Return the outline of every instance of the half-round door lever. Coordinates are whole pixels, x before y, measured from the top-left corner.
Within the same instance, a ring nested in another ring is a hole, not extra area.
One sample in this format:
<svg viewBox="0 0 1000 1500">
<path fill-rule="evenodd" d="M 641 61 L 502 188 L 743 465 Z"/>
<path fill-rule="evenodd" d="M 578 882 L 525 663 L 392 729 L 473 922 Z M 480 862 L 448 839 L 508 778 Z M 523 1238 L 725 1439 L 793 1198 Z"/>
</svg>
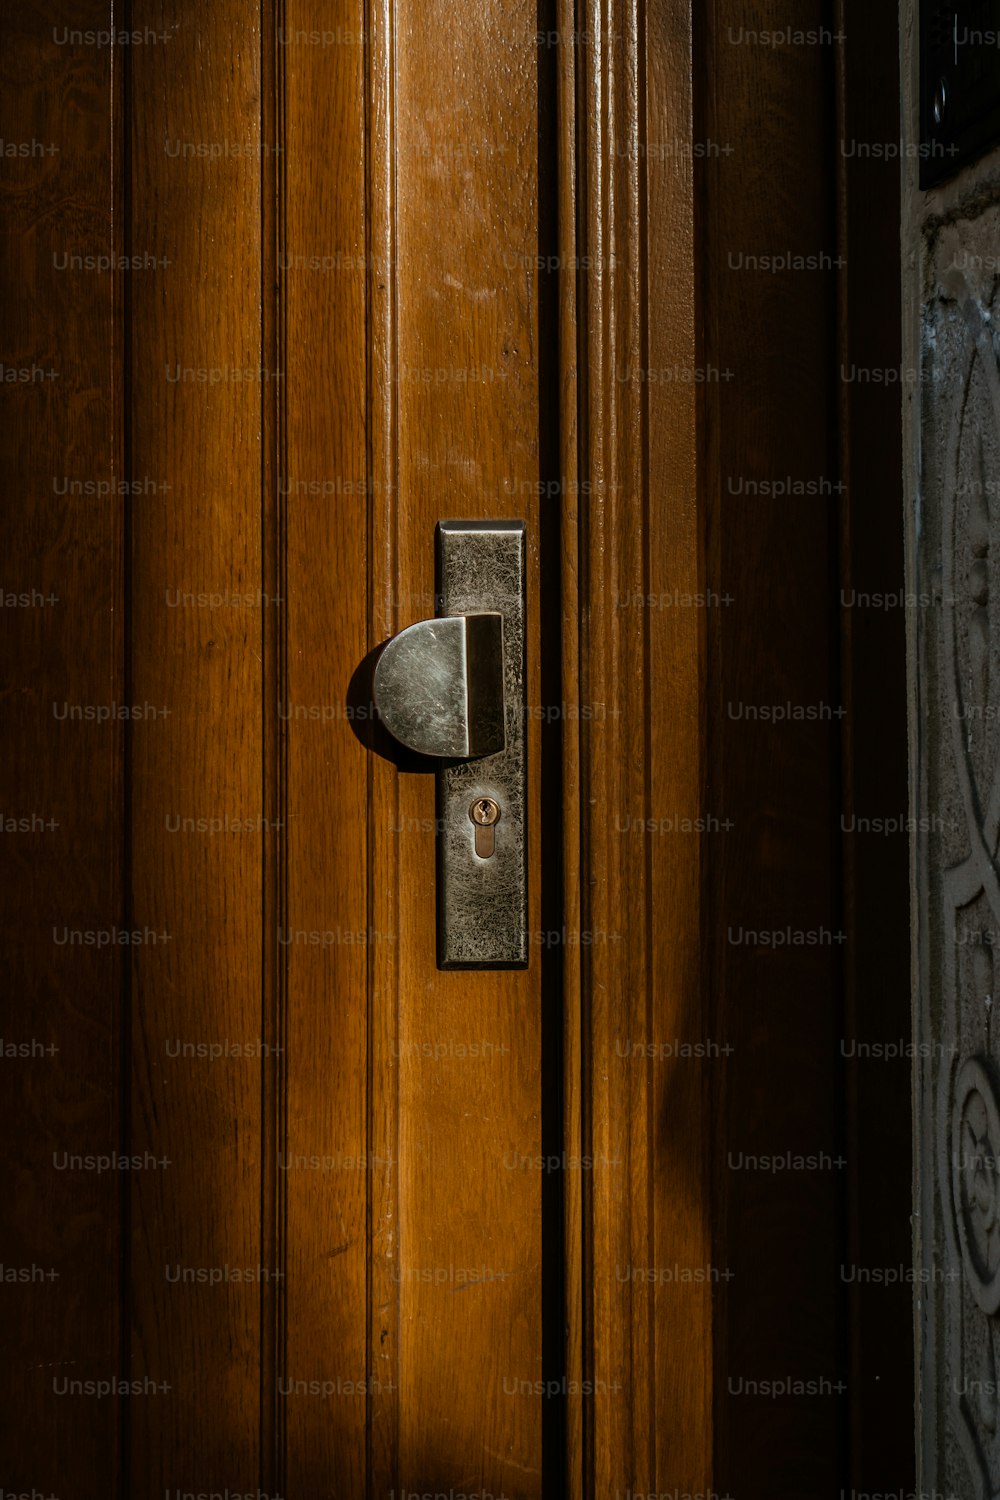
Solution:
<svg viewBox="0 0 1000 1500">
<path fill-rule="evenodd" d="M 382 722 L 397 742 L 423 755 L 456 760 L 477 758 L 501 752 L 505 747 L 503 615 L 495 611 L 426 619 L 408 627 L 387 642 L 374 673 L 374 701 Z"/>
</svg>

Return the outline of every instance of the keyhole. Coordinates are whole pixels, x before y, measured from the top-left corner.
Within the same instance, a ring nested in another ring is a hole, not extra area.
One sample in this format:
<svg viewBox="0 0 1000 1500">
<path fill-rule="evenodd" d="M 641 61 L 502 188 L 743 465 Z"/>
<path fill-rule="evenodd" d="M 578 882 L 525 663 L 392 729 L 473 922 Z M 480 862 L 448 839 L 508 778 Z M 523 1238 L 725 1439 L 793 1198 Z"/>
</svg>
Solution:
<svg viewBox="0 0 1000 1500">
<path fill-rule="evenodd" d="M 495 849 L 495 826 L 501 818 L 501 810 L 498 803 L 493 798 L 483 797 L 476 800 L 470 808 L 470 817 L 475 827 L 475 851 L 480 858 L 487 859 L 493 856 Z"/>
</svg>

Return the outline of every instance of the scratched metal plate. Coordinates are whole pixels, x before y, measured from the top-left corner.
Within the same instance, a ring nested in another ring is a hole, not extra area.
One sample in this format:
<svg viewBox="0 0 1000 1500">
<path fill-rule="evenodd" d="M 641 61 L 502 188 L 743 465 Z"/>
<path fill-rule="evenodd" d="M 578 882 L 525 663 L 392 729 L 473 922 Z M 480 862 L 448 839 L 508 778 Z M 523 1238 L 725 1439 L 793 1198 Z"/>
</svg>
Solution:
<svg viewBox="0 0 1000 1500">
<path fill-rule="evenodd" d="M 528 961 L 528 877 L 527 873 L 525 659 L 525 530 L 523 522 L 440 521 L 436 532 L 438 613 L 451 616 L 489 611 L 502 613 L 505 723 L 505 749 L 477 760 L 445 762 L 438 774 L 438 965 L 443 969 L 525 968 Z M 495 853 L 488 860 L 477 856 L 470 808 L 479 797 L 490 797 L 500 805 L 501 817 L 495 828 Z"/>
</svg>

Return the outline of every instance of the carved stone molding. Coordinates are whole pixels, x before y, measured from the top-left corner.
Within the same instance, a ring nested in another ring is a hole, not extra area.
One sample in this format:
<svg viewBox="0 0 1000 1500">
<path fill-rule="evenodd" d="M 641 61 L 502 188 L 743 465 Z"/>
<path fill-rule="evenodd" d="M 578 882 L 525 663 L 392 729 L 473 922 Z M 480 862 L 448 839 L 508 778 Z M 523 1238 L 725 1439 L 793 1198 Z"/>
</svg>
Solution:
<svg viewBox="0 0 1000 1500">
<path fill-rule="evenodd" d="M 994 1086 L 983 1060 L 971 1058 L 964 1062 L 955 1080 L 951 1132 L 953 1200 L 956 1227 L 968 1287 L 983 1312 L 992 1316 L 1000 1307 L 1000 1110 Z"/>
<path fill-rule="evenodd" d="M 921 1273 L 917 1308 L 921 1355 L 921 1488 L 989 1500 L 1000 1493 L 1000 1428 L 996 1373 L 1000 1304 L 1000 1042 L 994 1022 L 995 953 L 1000 940 L 1000 511 L 1000 340 L 993 321 L 1000 310 L 1000 205 L 981 196 L 967 210 L 924 220 L 920 227 L 923 251 L 919 341 L 911 369 L 905 368 L 919 458 L 910 501 L 910 561 L 915 588 L 911 643 L 915 643 L 915 815 L 920 819 L 917 846 L 918 1040 L 922 1045 L 917 1077 L 918 1165 L 917 1259 Z"/>
</svg>

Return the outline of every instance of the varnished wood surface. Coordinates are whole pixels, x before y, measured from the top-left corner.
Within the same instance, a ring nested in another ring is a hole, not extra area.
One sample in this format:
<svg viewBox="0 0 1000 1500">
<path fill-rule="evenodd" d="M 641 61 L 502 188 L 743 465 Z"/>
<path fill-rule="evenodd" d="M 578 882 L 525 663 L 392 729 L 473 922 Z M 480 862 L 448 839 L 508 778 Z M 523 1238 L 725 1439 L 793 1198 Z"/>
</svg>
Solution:
<svg viewBox="0 0 1000 1500">
<path fill-rule="evenodd" d="M 3 224 L 0 288 L 0 471 L 2 735 L 0 739 L 0 811 L 2 815 L 2 1078 L 0 1100 L 4 1193 L 0 1253 L 3 1268 L 2 1479 L 7 1491 L 99 1497 L 118 1495 L 118 1403 L 114 1395 L 74 1394 L 66 1382 L 113 1382 L 119 1371 L 118 1254 L 122 1174 L 106 1158 L 118 1149 L 119 1014 L 123 916 L 121 851 L 122 657 L 122 502 L 112 491 L 120 479 L 121 368 L 114 320 L 120 280 L 111 269 L 74 267 L 68 256 L 112 258 L 120 249 L 114 152 L 119 102 L 109 51 L 55 40 L 68 28 L 107 28 L 112 10 L 105 2 L 7 7 L 0 22 L 0 214 Z"/>
<path fill-rule="evenodd" d="M 623 809 L 645 808 L 648 794 L 645 730 L 646 613 L 616 609 L 616 596 L 627 595 L 643 576 L 646 492 L 641 482 L 645 415 L 640 381 L 619 381 L 620 360 L 639 353 L 643 258 L 622 253 L 639 233 L 640 165 L 635 147 L 639 137 L 637 8 L 626 3 L 609 17 L 599 5 L 587 7 L 586 45 L 577 50 L 582 69 L 581 122 L 586 148 L 581 157 L 585 256 L 594 268 L 588 280 L 581 399 L 585 422 L 583 470 L 591 487 L 581 511 L 581 700 L 596 714 L 583 733 L 582 928 L 591 935 L 582 973 L 587 1045 L 583 1086 L 586 1091 L 585 1150 L 595 1163 L 585 1186 L 585 1307 L 593 1397 L 588 1404 L 590 1493 L 610 1493 L 624 1478 L 644 1493 L 652 1487 L 652 1327 L 647 1300 L 622 1273 L 648 1261 L 651 1240 L 650 1069 L 624 1066 L 615 1046 L 647 1037 L 650 949 L 648 873 L 645 840 L 625 841 L 618 831 Z"/>
<path fill-rule="evenodd" d="M 558 152 L 556 241 L 559 329 L 559 471 L 563 488 L 560 510 L 559 544 L 560 672 L 564 702 L 574 701 L 580 680 L 581 624 L 580 606 L 581 494 L 579 341 L 581 324 L 577 268 L 580 238 L 579 97 L 576 47 L 559 48 L 555 75 Z M 562 1198 L 564 1282 L 560 1309 L 565 1330 L 564 1371 L 569 1388 L 565 1406 L 564 1493 L 576 1500 L 585 1493 L 590 1463 L 588 1403 L 583 1393 L 590 1361 L 585 1294 L 587 1277 L 584 1235 L 585 1174 L 567 1174 Z M 562 1048 L 562 1139 L 565 1150 L 583 1143 L 585 1101 L 582 1086 L 586 1025 L 582 1002 L 582 952 L 568 943 L 563 956 L 561 1008 Z M 563 921 L 569 931 L 581 931 L 584 885 L 580 843 L 582 815 L 561 820 Z M 561 747 L 561 790 L 564 803 L 582 810 L 582 748 L 580 726 L 567 722 L 563 727 Z M 574 0 L 558 0 L 555 18 L 560 35 L 571 35 L 575 28 Z"/>
<path fill-rule="evenodd" d="M 408 775 L 398 786 L 399 950 L 399 1477 L 415 1490 L 478 1488 L 527 1500 L 541 1494 L 541 1193 L 541 945 L 534 941 L 528 971 L 438 973 L 434 968 L 434 789 L 431 777 Z M 492 0 L 457 17 L 449 0 L 395 0 L 397 594 L 398 625 L 433 612 L 435 522 L 444 516 L 524 519 L 528 525 L 528 620 L 539 619 L 538 556 L 539 475 L 538 218 L 536 6 Z M 528 625 L 529 848 L 539 848 L 538 756 L 539 635 Z M 540 865 L 534 856 L 529 928 L 540 932 Z M 482 1281 L 462 1289 L 452 1270 L 480 1268 Z M 375 819 L 389 815 L 392 804 L 375 802 Z M 428 1046 L 448 1049 L 439 1060 L 424 1055 Z M 480 1057 L 461 1058 L 470 1043 L 482 1049 Z"/>
<path fill-rule="evenodd" d="M 695 159 L 666 147 L 694 137 L 694 88 L 690 67 L 699 13 L 681 0 L 662 1 L 647 8 L 645 45 L 646 133 L 645 185 L 648 322 L 643 348 L 649 372 L 681 372 L 682 379 L 647 379 L 649 554 L 641 591 L 647 599 L 648 787 L 650 907 L 653 925 L 650 982 L 650 1039 L 657 1047 L 652 1063 L 653 1201 L 652 1264 L 661 1269 L 680 1267 L 681 1281 L 657 1281 L 646 1292 L 655 1322 L 655 1473 L 660 1488 L 703 1491 L 713 1484 L 713 1390 L 722 1375 L 712 1367 L 712 1311 L 719 1267 L 713 1250 L 713 1205 L 707 1192 L 713 1148 L 711 1104 L 728 1064 L 703 968 L 705 889 L 715 862 L 715 838 L 676 830 L 714 810 L 706 794 L 705 639 L 713 606 L 684 605 L 706 593 L 705 520 L 709 497 L 698 485 L 699 438 L 698 381 L 683 378 L 684 371 L 698 371 L 702 355 L 695 215 Z M 676 1040 L 695 1048 L 693 1055 L 673 1046 Z"/>
<path fill-rule="evenodd" d="M 284 1466 L 290 1491 L 325 1495 L 334 1473 L 346 1492 L 475 1488 L 511 1495 L 538 1494 L 540 1459 L 540 1174 L 503 1165 L 511 1149 L 534 1160 L 540 1145 L 540 960 L 527 975 L 440 975 L 434 965 L 434 812 L 432 780 L 404 773 L 363 747 L 344 712 L 351 672 L 367 650 L 433 609 L 434 524 L 443 515 L 535 515 L 539 399 L 533 276 L 505 274 L 503 255 L 531 264 L 537 223 L 532 16 L 491 11 L 456 28 L 443 7 L 431 16 L 389 4 L 338 11 L 330 50 L 289 41 L 281 55 L 286 159 L 279 177 L 280 337 L 288 372 L 278 449 L 288 603 L 283 679 L 287 883 L 283 921 L 293 940 L 279 956 L 287 1046 L 283 1149 L 290 1164 L 303 1155 L 334 1158 L 338 1171 L 287 1171 L 280 1217 L 288 1279 L 276 1351 L 287 1380 L 335 1383 L 336 1397 L 294 1396 L 284 1402 Z M 316 21 L 308 6 L 287 6 L 282 21 L 289 40 Z M 313 930 L 332 937 L 318 947 L 294 939 Z M 450 93 L 435 82 L 443 64 L 455 74 Z M 509 111 L 511 66 L 524 83 Z M 532 1384 L 531 1394 L 504 1394 L 517 1379 Z M 369 68 L 357 40 L 368 24 Z M 482 58 L 497 56 L 495 74 L 482 74 Z"/>
<path fill-rule="evenodd" d="M 264 611 L 283 607 L 261 596 L 261 411 L 279 374 L 263 365 L 261 343 L 261 152 L 259 31 L 242 7 L 150 2 L 133 7 L 133 23 L 170 36 L 168 43 L 135 47 L 130 57 L 130 244 L 170 261 L 166 268 L 132 280 L 129 333 L 131 465 L 169 488 L 134 507 L 130 564 L 130 683 L 137 698 L 167 712 L 134 725 L 130 749 L 131 899 L 135 923 L 168 933 L 168 943 L 139 949 L 133 958 L 131 1080 L 127 1124 L 130 1149 L 170 1164 L 135 1176 L 130 1198 L 130 1377 L 169 1386 L 130 1408 L 129 1471 L 131 1492 L 254 1490 L 258 1479 L 261 1204 L 261 1059 L 227 1056 L 215 1061 L 167 1055 L 175 1042 L 255 1044 L 261 1032 L 262 752 L 261 668 Z M 194 1283 L 168 1279 L 178 1265 L 196 1273 Z M 175 831 L 177 818 L 196 820 L 192 831 Z M 231 1268 L 255 1272 L 234 1280 Z"/>
<path fill-rule="evenodd" d="M 284 1157 L 286 1320 L 278 1365 L 281 1378 L 338 1389 L 333 1397 L 294 1393 L 284 1398 L 287 1493 L 318 1497 L 333 1491 L 362 1496 L 366 1486 L 366 1381 L 389 1384 L 368 1366 L 369 1198 L 386 1177 L 385 1164 L 371 1162 L 368 1123 L 368 980 L 370 963 L 396 951 L 395 933 L 370 910 L 367 871 L 369 753 L 344 714 L 351 674 L 368 649 L 368 513 L 383 497 L 368 495 L 366 312 L 368 298 L 364 47 L 291 45 L 278 49 L 284 80 L 285 154 L 278 221 L 286 430 L 279 463 L 286 537 L 286 663 L 280 701 L 287 752 L 287 900 L 280 960 L 288 977 Z M 363 5 L 334 5 L 323 24 L 359 37 L 366 26 Z M 290 38 L 317 25 L 316 5 L 289 2 L 281 22 Z M 319 946 L 302 939 L 309 931 L 329 935 Z M 292 1165 L 313 1158 L 328 1162 L 328 1169 Z M 325 256 L 328 269 L 309 269 Z"/>
<path fill-rule="evenodd" d="M 569 872 L 582 893 L 583 950 L 579 1009 L 583 1048 L 566 1047 L 570 1065 L 568 1122 L 596 1163 L 582 1193 L 578 1238 L 569 1253 L 569 1286 L 582 1288 L 582 1308 L 571 1308 L 571 1348 L 579 1326 L 584 1370 L 596 1393 L 581 1409 L 582 1453 L 571 1455 L 571 1494 L 708 1490 L 712 1464 L 711 1203 L 706 1181 L 708 1151 L 707 1074 L 713 1063 L 669 1058 L 677 1038 L 695 1044 L 709 1025 L 701 964 L 701 844 L 697 837 L 651 831 L 700 814 L 704 758 L 702 618 L 699 610 L 664 607 L 672 593 L 695 595 L 700 587 L 703 520 L 698 490 L 695 388 L 694 193 L 690 159 L 664 148 L 691 133 L 691 15 L 685 4 L 641 8 L 585 6 L 577 49 L 580 177 L 577 251 L 588 271 L 580 281 L 580 452 L 578 646 L 570 640 L 565 671 L 573 675 L 579 650 L 578 700 L 590 709 L 579 737 L 581 840 L 568 851 Z M 576 558 L 568 554 L 566 595 L 577 590 Z"/>
<path fill-rule="evenodd" d="M 368 765 L 368 827 L 367 896 L 370 928 L 384 937 L 370 945 L 368 963 L 368 1131 L 369 1169 L 368 1370 L 372 1385 L 368 1416 L 368 1482 L 370 1493 L 392 1492 L 399 1477 L 400 1328 L 399 1267 L 399 1120 L 398 1091 L 400 989 L 399 908 L 401 874 L 398 856 L 399 788 L 394 766 L 374 756 Z M 369 317 L 367 385 L 369 523 L 367 537 L 371 578 L 367 604 L 368 647 L 375 648 L 398 628 L 397 415 L 398 368 L 397 303 L 391 271 L 396 262 L 395 15 L 393 0 L 380 0 L 369 12 L 371 51 L 366 104 L 368 122 L 366 272 Z"/>
</svg>

